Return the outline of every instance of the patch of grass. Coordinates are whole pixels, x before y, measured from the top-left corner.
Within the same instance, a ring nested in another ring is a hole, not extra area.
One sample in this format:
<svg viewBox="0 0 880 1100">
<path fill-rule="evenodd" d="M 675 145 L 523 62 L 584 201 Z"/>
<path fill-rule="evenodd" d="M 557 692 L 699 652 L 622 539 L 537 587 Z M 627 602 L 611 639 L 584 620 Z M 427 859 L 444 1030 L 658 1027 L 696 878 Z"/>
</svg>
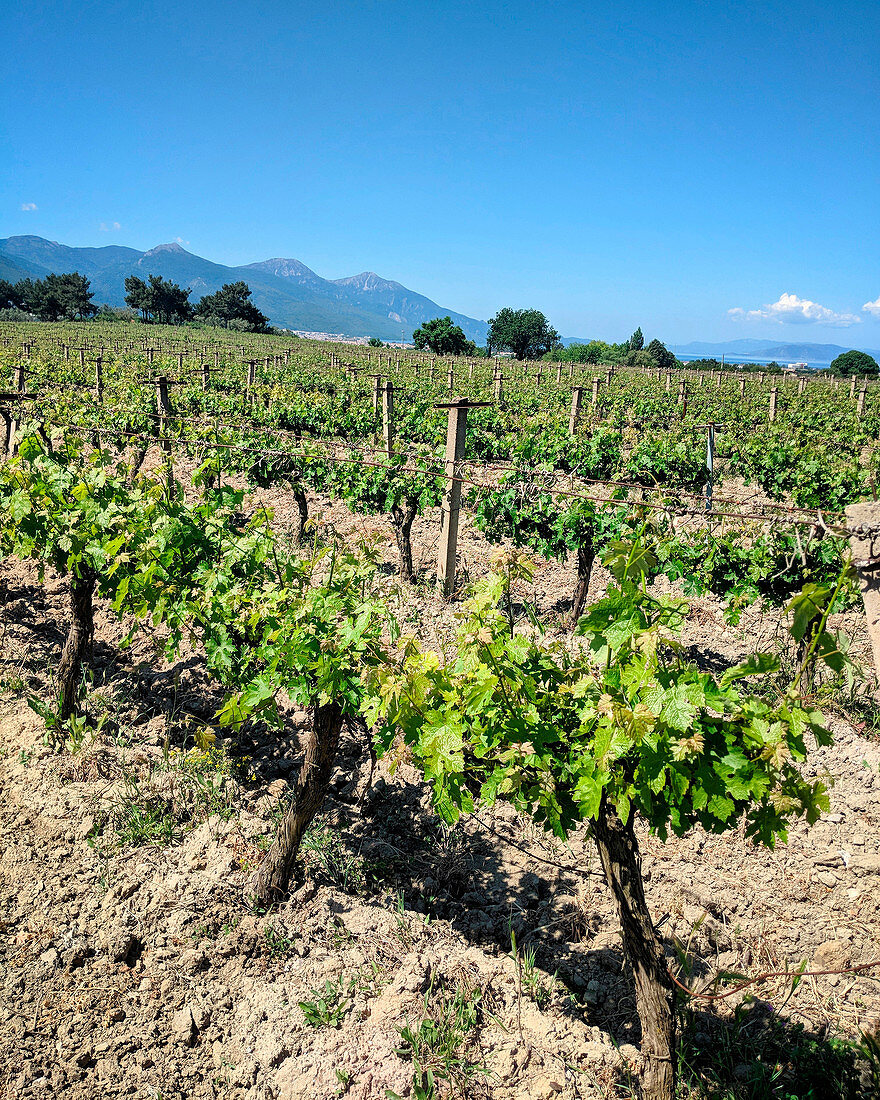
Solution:
<svg viewBox="0 0 880 1100">
<path fill-rule="evenodd" d="M 340 832 L 325 825 L 319 825 L 308 830 L 303 837 L 301 848 L 304 860 L 313 872 L 346 893 L 361 897 L 370 896 L 376 893 L 387 877 L 388 867 L 379 861 L 373 861 L 350 849 Z"/>
<path fill-rule="evenodd" d="M 384 985 L 383 972 L 376 962 L 371 962 L 368 966 L 363 968 L 348 978 L 341 977 L 334 981 L 326 980 L 323 989 L 311 989 L 312 1000 L 298 1002 L 307 1022 L 316 1027 L 339 1027 L 342 1021 L 352 1007 L 357 996 L 372 997 L 378 995 Z"/>
<path fill-rule="evenodd" d="M 142 804 L 135 798 L 123 798 L 117 805 L 114 815 L 115 830 L 121 845 L 136 846 L 144 844 L 167 844 L 179 838 L 181 831 L 176 820 L 172 805 L 166 800 L 158 799 Z"/>
<path fill-rule="evenodd" d="M 808 1034 L 803 1026 L 766 1013 L 760 1004 L 747 1000 L 737 1007 L 728 1020 L 686 1010 L 678 1049 L 679 1069 L 678 1100 L 848 1100 L 861 1100 L 876 1094 L 867 1081 L 873 1074 L 873 1089 L 880 1087 L 880 1045 L 869 1036 L 861 1044 L 839 1038 L 822 1038 Z"/>
<path fill-rule="evenodd" d="M 340 979 L 333 981 L 326 979 L 323 990 L 311 989 L 313 1000 L 297 1002 L 303 1013 L 307 1023 L 314 1027 L 324 1027 L 339 1028 L 351 1005 L 353 991 Z"/>
<path fill-rule="evenodd" d="M 264 926 L 263 933 L 269 953 L 272 958 L 282 958 L 292 951 L 294 939 L 282 929 L 278 928 L 270 922 Z"/>
<path fill-rule="evenodd" d="M 0 674 L 0 694 L 4 694 L 21 695 L 25 693 L 27 685 L 24 679 L 19 673 L 13 672 L 4 672 Z"/>
<path fill-rule="evenodd" d="M 555 987 L 555 981 L 540 971 L 536 964 L 536 949 L 533 945 L 524 949 L 519 961 L 522 988 L 539 1009 L 543 1010 L 551 1001 Z"/>
<path fill-rule="evenodd" d="M 489 1072 L 480 1062 L 473 1060 L 470 1054 L 475 1042 L 475 1033 L 479 1024 L 481 992 L 479 988 L 469 989 L 458 987 L 454 992 L 429 990 L 424 999 L 424 1017 L 418 1022 L 409 1022 L 399 1030 L 401 1045 L 396 1051 L 398 1057 L 412 1062 L 412 1096 L 417 1100 L 437 1100 L 441 1095 L 472 1097 L 479 1078 Z M 401 1100 L 389 1090 L 385 1095 L 391 1100 Z"/>
<path fill-rule="evenodd" d="M 213 815 L 227 820 L 234 811 L 236 765 L 227 754 L 225 746 L 212 743 L 182 753 L 166 747 L 160 759 L 134 765 L 121 763 L 122 787 L 107 801 L 97 807 L 95 815 L 98 833 L 109 827 L 114 831 L 120 844 L 134 846 L 146 843 L 171 843 Z"/>
</svg>

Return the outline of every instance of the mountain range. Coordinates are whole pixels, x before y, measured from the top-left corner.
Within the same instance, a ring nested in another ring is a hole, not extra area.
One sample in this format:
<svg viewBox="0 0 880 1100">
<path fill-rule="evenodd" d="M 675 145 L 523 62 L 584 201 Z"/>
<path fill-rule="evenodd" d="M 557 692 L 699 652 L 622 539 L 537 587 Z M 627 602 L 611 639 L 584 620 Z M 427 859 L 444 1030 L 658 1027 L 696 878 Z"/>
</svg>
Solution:
<svg viewBox="0 0 880 1100">
<path fill-rule="evenodd" d="M 0 240 L 0 278 L 15 282 L 26 277 L 43 278 L 46 274 L 78 271 L 89 278 L 96 303 L 124 307 L 124 279 L 131 274 L 144 279 L 154 273 L 191 289 L 193 303 L 229 282 L 245 281 L 251 289 L 253 300 L 274 325 L 304 332 L 322 332 L 357 337 L 376 336 L 386 341 L 410 342 L 414 329 L 431 318 L 449 315 L 473 341 L 485 344 L 488 324 L 444 307 L 396 282 L 369 272 L 337 280 L 325 280 L 296 258 L 275 258 L 237 267 L 223 266 L 188 252 L 177 242 L 161 244 L 145 252 L 118 245 L 85 248 L 71 247 L 36 236 L 14 236 Z"/>
<path fill-rule="evenodd" d="M 833 344 L 795 343 L 782 343 L 752 338 L 746 338 L 719 343 L 693 342 L 682 345 L 670 345 L 670 349 L 677 355 L 709 357 L 718 359 L 723 355 L 729 359 L 738 356 L 785 361 L 806 361 L 812 363 L 831 363 L 837 356 L 852 348 Z M 880 351 L 864 348 L 859 348 L 876 359 L 880 360 Z"/>
</svg>

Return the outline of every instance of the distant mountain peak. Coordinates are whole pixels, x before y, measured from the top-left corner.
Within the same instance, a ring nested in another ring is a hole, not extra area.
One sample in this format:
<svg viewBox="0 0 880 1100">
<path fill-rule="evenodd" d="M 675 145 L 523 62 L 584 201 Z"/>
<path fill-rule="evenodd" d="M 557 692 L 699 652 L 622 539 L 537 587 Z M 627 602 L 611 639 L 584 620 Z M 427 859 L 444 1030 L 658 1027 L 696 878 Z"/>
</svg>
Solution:
<svg viewBox="0 0 880 1100">
<path fill-rule="evenodd" d="M 149 257 L 165 253 L 187 254 L 185 249 L 176 241 L 160 244 L 144 253 L 144 257 Z"/>
<path fill-rule="evenodd" d="M 401 284 L 384 278 L 372 271 L 365 271 L 357 275 L 331 281 L 338 286 L 354 286 L 366 290 L 371 290 L 379 288 L 390 288 L 406 290 Z"/>
<path fill-rule="evenodd" d="M 300 261 L 294 258 L 276 257 L 245 265 L 249 269 L 263 271 L 276 276 L 284 278 L 296 277 L 319 278 L 315 272 Z"/>
</svg>

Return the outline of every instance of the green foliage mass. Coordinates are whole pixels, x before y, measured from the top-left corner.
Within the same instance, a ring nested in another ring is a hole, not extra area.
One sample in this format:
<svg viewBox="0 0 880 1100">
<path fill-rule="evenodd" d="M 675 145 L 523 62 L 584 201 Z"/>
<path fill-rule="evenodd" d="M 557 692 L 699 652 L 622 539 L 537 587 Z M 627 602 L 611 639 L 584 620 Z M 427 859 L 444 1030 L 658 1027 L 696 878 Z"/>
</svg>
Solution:
<svg viewBox="0 0 880 1100">
<path fill-rule="evenodd" d="M 449 315 L 442 318 L 435 318 L 425 322 L 413 332 L 413 343 L 418 350 L 427 350 L 438 356 L 451 356 L 472 355 L 476 353 L 476 347 L 466 336 L 463 330 L 452 322 Z"/>
<path fill-rule="evenodd" d="M 517 360 L 532 359 L 539 359 L 547 353 L 561 346 L 558 333 L 551 326 L 543 313 L 534 309 L 519 309 L 503 308 L 490 320 L 487 344 L 490 352 L 511 351 Z"/>
<path fill-rule="evenodd" d="M 785 835 L 789 819 L 804 815 L 811 823 L 828 804 L 823 785 L 800 774 L 811 743 L 830 743 L 820 714 L 805 708 L 794 693 L 771 703 L 742 689 L 745 681 L 776 671 L 776 658 L 761 654 L 717 677 L 698 670 L 684 659 L 674 639 L 687 608 L 680 601 L 651 598 L 640 579 L 651 555 L 633 545 L 616 547 L 608 561 L 618 581 L 579 623 L 582 644 L 575 649 L 538 635 L 515 634 L 507 616 L 497 609 L 510 582 L 510 572 L 500 568 L 480 585 L 460 624 L 455 655 L 445 660 L 405 640 L 395 666 L 380 666 L 371 714 L 380 743 L 388 749 L 399 729 L 433 787 L 437 809 L 449 822 L 481 803 L 503 798 L 562 838 L 580 822 L 596 818 L 603 795 L 611 801 L 623 821 L 638 811 L 657 835 L 682 834 L 696 823 L 716 833 L 744 824 L 747 835 L 769 846 Z"/>
</svg>

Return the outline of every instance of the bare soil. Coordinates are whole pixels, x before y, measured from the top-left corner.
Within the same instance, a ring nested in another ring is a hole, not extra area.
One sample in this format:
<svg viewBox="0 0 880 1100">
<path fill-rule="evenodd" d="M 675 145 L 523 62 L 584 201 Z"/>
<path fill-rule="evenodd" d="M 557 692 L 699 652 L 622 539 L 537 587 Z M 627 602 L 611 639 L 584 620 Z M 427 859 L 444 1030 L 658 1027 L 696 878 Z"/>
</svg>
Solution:
<svg viewBox="0 0 880 1100">
<path fill-rule="evenodd" d="M 0 829 L 0 1097 L 274 1100 L 413 1097 L 413 1064 L 402 1029 L 459 1014 L 462 1040 L 452 1074 L 455 1094 L 509 1100 L 632 1096 L 640 1063 L 632 981 L 622 957 L 613 906 L 588 839 L 579 834 L 563 847 L 502 806 L 446 829 L 432 813 L 428 791 L 407 762 L 373 764 L 363 735 L 349 729 L 326 809 L 314 828 L 289 902 L 267 915 L 248 907 L 248 886 L 296 775 L 307 712 L 291 713 L 289 738 L 256 726 L 212 745 L 204 735 L 222 698 L 196 651 L 169 668 L 157 640 L 142 632 L 128 651 L 120 648 L 123 629 L 106 606 L 99 608 L 87 710 L 103 723 L 72 750 L 45 744 L 45 724 L 26 704 L 28 692 L 47 700 L 67 621 L 66 586 L 19 562 L 0 565 Z M 640 836 L 649 902 L 663 935 L 686 951 L 697 989 L 718 971 L 841 970 L 880 959 L 880 745 L 832 710 L 835 745 L 813 752 L 808 773 L 831 781 L 831 812 L 812 828 L 800 823 L 777 851 L 756 848 L 735 832 L 717 837 L 695 830 L 679 841 Z M 314 496 L 311 510 L 344 537 L 379 539 L 387 589 L 403 625 L 434 645 L 449 637 L 456 608 L 435 597 L 430 582 L 437 542 L 436 515 L 419 518 L 412 535 L 420 583 L 400 588 L 392 532 L 381 517 L 364 518 Z M 880 1027 L 880 967 L 865 973 L 806 977 L 792 993 L 790 979 L 771 979 L 754 988 L 756 1012 L 775 1006 L 814 1035 L 856 1035 Z M 778 636 L 779 618 L 750 607 L 738 628 L 727 627 L 717 600 L 695 600 L 683 636 L 695 659 L 717 669 L 735 661 Z M 517 594 L 562 623 L 574 586 L 574 567 L 538 561 L 533 582 Z M 492 549 L 467 522 L 461 537 L 462 577 L 473 579 L 485 571 Z M 743 992 L 719 1005 L 696 1006 L 706 1044 Z M 858 614 L 837 617 L 859 659 L 867 659 L 867 639 Z M 256 494 L 272 506 L 280 531 L 296 509 L 287 494 Z M 609 578 L 597 568 L 590 597 L 600 596 Z"/>
</svg>

